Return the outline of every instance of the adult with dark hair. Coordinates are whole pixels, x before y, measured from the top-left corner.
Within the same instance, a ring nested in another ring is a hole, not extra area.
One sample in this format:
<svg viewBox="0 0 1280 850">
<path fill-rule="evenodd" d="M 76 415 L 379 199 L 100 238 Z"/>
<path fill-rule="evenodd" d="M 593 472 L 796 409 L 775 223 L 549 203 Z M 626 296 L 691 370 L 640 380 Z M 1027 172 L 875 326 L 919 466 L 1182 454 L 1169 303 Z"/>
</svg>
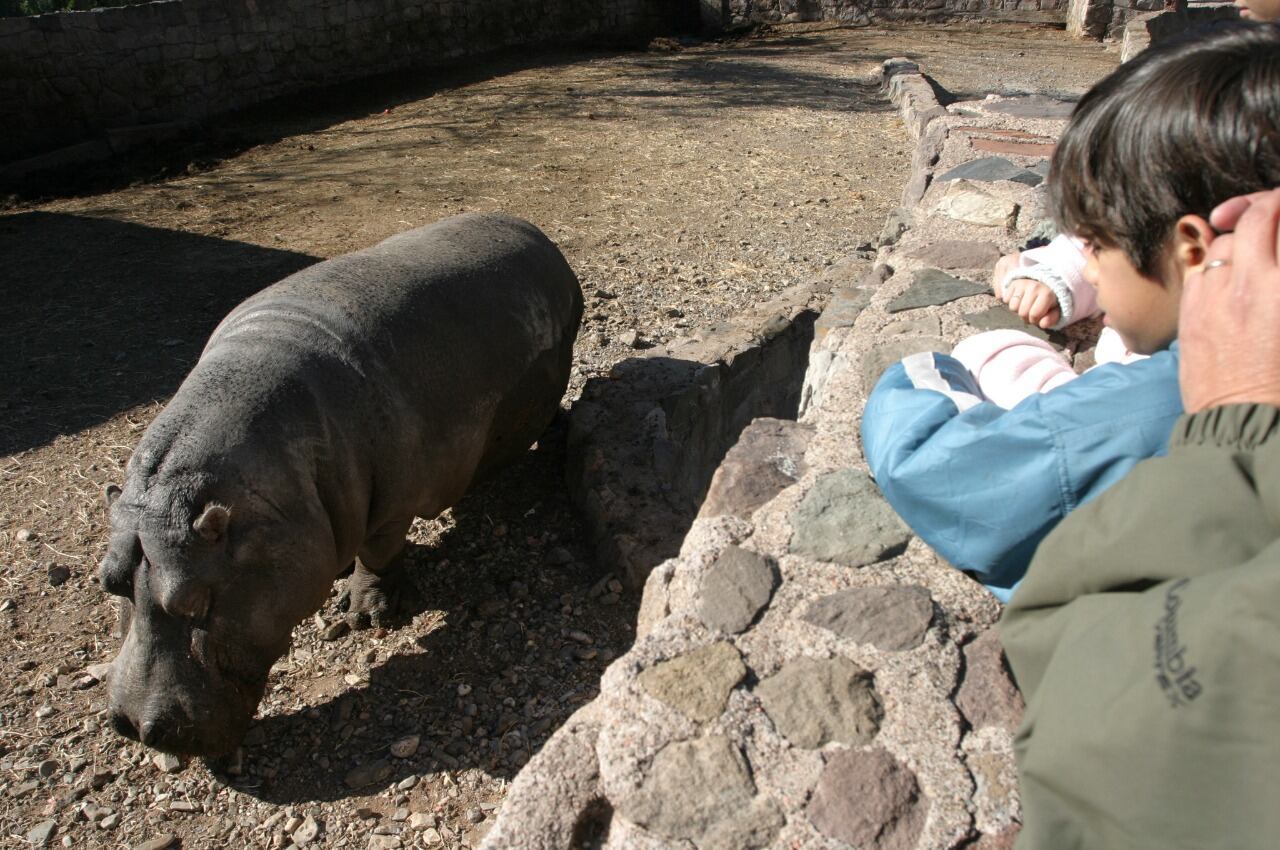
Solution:
<svg viewBox="0 0 1280 850">
<path fill-rule="evenodd" d="M 1235 234 L 1213 240 L 1202 271 L 1187 277 L 1181 312 L 1181 386 L 1187 413 L 1175 426 L 1168 456 L 1142 462 L 1117 486 L 1064 521 L 1044 542 L 1001 622 L 1001 637 L 1028 708 L 1016 742 L 1024 820 L 1018 850 L 1081 848 L 1273 848 L 1280 834 L 1280 606 L 1280 190 L 1223 205 L 1210 218 L 1220 230 L 1239 224 Z"/>
<path fill-rule="evenodd" d="M 1217 203 L 1280 184 L 1280 28 L 1239 22 L 1150 49 L 1102 80 L 1081 99 L 1054 153 L 1049 192 L 1059 227 L 1089 241 L 1087 274 L 1111 325 L 1131 350 L 1152 356 L 1135 364 L 1102 366 L 1048 392 L 1034 394 L 1007 410 L 989 399 L 960 359 L 936 353 L 914 355 L 887 370 L 869 397 L 861 426 L 864 454 L 886 498 L 921 538 L 957 567 L 973 572 L 1004 600 L 1024 574 L 1037 545 L 1068 513 L 1104 492 L 1142 460 L 1164 452 L 1181 407 L 1178 388 L 1178 312 L 1184 281 L 1201 271 L 1215 232 L 1207 219 Z"/>
</svg>

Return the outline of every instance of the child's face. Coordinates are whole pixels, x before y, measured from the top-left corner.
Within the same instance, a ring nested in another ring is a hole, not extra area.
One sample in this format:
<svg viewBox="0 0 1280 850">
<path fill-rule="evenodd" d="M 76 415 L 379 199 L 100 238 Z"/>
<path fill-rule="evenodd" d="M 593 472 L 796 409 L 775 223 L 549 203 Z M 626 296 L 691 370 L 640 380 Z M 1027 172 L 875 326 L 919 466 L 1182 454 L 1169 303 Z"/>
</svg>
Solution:
<svg viewBox="0 0 1280 850">
<path fill-rule="evenodd" d="M 1234 4 L 1240 11 L 1240 17 L 1262 22 L 1276 21 L 1280 16 L 1280 0 L 1235 0 Z"/>
<path fill-rule="evenodd" d="M 1105 323 L 1117 331 L 1129 350 L 1141 354 L 1151 354 L 1164 348 L 1176 338 L 1181 284 L 1180 276 L 1170 273 L 1168 281 L 1144 276 L 1121 249 L 1088 245 L 1085 250 L 1087 261 L 1083 277 L 1096 289 L 1099 306 L 1106 312 Z"/>
</svg>

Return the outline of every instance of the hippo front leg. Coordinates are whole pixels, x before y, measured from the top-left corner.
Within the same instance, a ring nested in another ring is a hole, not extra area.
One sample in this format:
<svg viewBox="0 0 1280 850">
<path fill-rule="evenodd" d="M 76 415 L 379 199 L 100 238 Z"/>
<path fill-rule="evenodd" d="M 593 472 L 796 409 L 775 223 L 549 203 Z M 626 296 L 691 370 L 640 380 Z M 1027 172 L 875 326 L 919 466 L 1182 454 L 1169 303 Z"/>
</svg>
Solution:
<svg viewBox="0 0 1280 850">
<path fill-rule="evenodd" d="M 370 624 L 376 627 L 388 626 L 395 617 L 407 608 L 412 587 L 405 575 L 406 547 L 406 535 L 412 522 L 411 520 L 387 524 L 366 541 L 360 551 L 348 585 L 348 619 L 353 627 L 360 628 Z"/>
</svg>

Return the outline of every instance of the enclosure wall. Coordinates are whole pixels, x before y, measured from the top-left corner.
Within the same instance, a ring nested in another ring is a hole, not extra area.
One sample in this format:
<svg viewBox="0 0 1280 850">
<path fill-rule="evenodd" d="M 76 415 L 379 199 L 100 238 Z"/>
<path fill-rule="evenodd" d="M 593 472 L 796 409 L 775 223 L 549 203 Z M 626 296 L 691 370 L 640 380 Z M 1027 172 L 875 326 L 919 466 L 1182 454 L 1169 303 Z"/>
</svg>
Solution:
<svg viewBox="0 0 1280 850">
<path fill-rule="evenodd" d="M 508 47 L 590 42 L 599 44 L 644 37 L 667 28 L 687 14 L 681 0 L 170 0 L 125 7 L 0 20 L 0 163 L 34 155 L 137 125 L 197 121 L 296 90 L 403 68 L 453 63 L 467 56 Z"/>
</svg>

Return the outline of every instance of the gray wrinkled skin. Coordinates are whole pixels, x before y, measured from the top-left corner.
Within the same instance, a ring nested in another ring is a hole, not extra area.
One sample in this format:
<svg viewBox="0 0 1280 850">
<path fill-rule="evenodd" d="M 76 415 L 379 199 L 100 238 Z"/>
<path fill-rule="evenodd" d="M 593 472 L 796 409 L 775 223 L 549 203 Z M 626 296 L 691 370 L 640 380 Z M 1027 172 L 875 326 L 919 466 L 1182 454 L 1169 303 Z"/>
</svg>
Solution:
<svg viewBox="0 0 1280 850">
<path fill-rule="evenodd" d="M 164 751 L 209 755 L 230 751 L 241 741 L 262 695 L 270 667 L 288 648 L 292 627 L 321 607 L 335 578 L 355 560 L 350 608 L 378 617 L 387 611 L 390 587 L 414 516 L 433 517 L 460 498 L 475 478 L 523 453 L 552 419 L 568 382 L 572 347 L 582 314 L 581 287 L 558 249 L 532 225 L 508 216 L 464 215 L 390 238 L 375 247 L 314 265 L 249 298 L 224 318 L 172 400 L 147 430 L 128 464 L 124 488 L 109 487 L 111 541 L 99 573 L 105 589 L 132 601 L 132 620 L 112 670 L 110 710 L 117 731 Z"/>
</svg>

